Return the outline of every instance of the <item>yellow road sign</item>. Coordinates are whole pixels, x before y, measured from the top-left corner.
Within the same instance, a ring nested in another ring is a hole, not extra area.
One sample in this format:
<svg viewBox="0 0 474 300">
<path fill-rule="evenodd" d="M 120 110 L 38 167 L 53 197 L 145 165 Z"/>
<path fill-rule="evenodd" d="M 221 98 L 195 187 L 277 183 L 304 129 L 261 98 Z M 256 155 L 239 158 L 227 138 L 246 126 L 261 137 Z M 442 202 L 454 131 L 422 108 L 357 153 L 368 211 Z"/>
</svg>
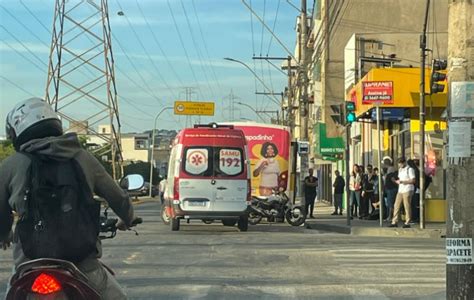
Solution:
<svg viewBox="0 0 474 300">
<path fill-rule="evenodd" d="M 174 114 L 179 115 L 200 115 L 213 116 L 214 114 L 214 102 L 201 102 L 179 101 L 175 101 L 174 106 Z"/>
</svg>

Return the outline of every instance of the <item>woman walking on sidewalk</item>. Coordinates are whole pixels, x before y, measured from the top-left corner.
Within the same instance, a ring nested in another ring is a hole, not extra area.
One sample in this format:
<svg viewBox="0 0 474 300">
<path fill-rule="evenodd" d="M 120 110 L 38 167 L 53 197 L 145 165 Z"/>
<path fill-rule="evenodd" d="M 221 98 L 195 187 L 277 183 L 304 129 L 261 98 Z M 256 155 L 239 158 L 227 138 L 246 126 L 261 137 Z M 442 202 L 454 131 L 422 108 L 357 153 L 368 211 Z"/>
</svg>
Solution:
<svg viewBox="0 0 474 300">
<path fill-rule="evenodd" d="M 351 220 L 355 214 L 356 218 L 357 216 L 357 208 L 360 207 L 360 203 L 361 191 L 362 185 L 361 187 L 362 178 L 360 173 L 360 169 L 358 165 L 354 165 L 352 173 L 350 177 L 349 185 L 350 193 L 350 198 Z"/>
</svg>

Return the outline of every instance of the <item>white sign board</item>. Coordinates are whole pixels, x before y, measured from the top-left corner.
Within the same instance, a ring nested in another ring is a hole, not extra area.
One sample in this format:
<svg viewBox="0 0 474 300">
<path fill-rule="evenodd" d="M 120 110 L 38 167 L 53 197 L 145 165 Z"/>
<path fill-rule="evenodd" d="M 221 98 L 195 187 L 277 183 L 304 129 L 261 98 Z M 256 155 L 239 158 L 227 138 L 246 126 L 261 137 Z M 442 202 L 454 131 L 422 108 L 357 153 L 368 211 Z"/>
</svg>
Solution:
<svg viewBox="0 0 474 300">
<path fill-rule="evenodd" d="M 452 158 L 456 158 L 471 157 L 471 122 L 467 121 L 459 121 L 457 122 L 449 122 L 448 127 L 449 146 L 449 150 L 448 157 Z"/>
<path fill-rule="evenodd" d="M 474 117 L 474 82 L 452 82 L 450 92 L 450 100 L 451 117 Z"/>
<path fill-rule="evenodd" d="M 447 264 L 474 264 L 473 253 L 472 238 L 446 238 L 447 262 Z"/>
<path fill-rule="evenodd" d="M 242 170 L 242 158 L 241 151 L 237 149 L 221 149 L 219 155 L 219 169 L 223 172 L 228 175 L 235 175 L 239 174 Z"/>
<path fill-rule="evenodd" d="M 208 169 L 208 149 L 204 148 L 197 148 L 193 149 L 189 149 L 187 153 L 185 168 L 185 171 L 190 174 L 194 175 L 198 175 L 204 172 Z"/>
</svg>

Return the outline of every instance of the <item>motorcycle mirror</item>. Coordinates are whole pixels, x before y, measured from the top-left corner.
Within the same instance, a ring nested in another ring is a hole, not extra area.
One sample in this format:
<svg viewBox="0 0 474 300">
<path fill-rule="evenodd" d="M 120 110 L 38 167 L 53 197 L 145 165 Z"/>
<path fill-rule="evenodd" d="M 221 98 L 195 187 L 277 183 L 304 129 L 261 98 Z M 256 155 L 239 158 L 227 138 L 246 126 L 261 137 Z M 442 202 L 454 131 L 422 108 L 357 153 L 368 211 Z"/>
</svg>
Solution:
<svg viewBox="0 0 474 300">
<path fill-rule="evenodd" d="M 143 176 L 142 176 L 138 174 L 131 174 L 124 177 L 120 180 L 120 186 L 124 189 L 129 190 L 127 191 L 132 191 L 141 189 L 144 185 L 145 182 Z"/>
</svg>

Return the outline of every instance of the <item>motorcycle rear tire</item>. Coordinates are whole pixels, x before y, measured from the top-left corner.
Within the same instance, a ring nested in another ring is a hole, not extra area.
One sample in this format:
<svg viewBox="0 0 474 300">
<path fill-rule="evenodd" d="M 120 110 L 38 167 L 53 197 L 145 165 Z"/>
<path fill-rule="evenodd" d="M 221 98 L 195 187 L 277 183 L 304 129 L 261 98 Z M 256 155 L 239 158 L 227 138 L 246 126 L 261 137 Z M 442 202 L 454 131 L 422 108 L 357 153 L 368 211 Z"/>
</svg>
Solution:
<svg viewBox="0 0 474 300">
<path fill-rule="evenodd" d="M 250 212 L 248 216 L 248 223 L 252 225 L 256 225 L 260 223 L 262 219 L 262 215 L 258 214 L 255 212 Z"/>
<path fill-rule="evenodd" d="M 303 207 L 301 206 L 295 206 L 295 207 L 287 209 L 285 213 L 285 217 L 288 223 L 293 226 L 300 226 L 305 223 L 306 217 L 305 211 Z M 298 216 L 296 219 L 294 218 L 295 214 L 295 210 L 298 211 Z"/>
</svg>

